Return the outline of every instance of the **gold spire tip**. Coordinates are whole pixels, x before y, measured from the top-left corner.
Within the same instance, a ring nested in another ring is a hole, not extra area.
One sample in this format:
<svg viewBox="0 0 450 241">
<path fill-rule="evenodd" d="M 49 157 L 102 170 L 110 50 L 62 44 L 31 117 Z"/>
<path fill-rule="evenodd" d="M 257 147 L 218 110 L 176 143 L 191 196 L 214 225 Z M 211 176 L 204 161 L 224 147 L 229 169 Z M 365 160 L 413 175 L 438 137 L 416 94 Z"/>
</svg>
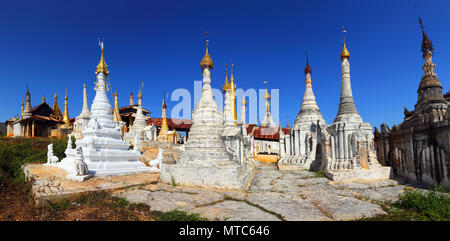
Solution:
<svg viewBox="0 0 450 241">
<path fill-rule="evenodd" d="M 343 49 L 342 49 L 340 57 L 342 61 L 345 58 L 349 59 L 350 58 L 350 54 L 347 48 L 346 49 L 345 37 L 345 33 L 347 32 L 344 27 L 345 26 L 342 26 L 343 38 Z"/>
</svg>

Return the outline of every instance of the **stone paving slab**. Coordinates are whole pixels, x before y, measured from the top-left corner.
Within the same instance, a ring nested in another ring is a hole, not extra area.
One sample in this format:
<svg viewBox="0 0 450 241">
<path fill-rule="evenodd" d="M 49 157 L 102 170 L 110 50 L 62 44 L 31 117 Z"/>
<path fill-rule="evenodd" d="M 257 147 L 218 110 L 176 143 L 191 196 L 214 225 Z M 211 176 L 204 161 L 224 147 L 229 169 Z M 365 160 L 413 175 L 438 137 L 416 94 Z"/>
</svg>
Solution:
<svg viewBox="0 0 450 241">
<path fill-rule="evenodd" d="M 177 209 L 185 211 L 190 211 L 198 206 L 203 206 L 212 203 L 224 200 L 224 194 L 217 192 L 204 193 L 186 192 L 188 191 L 183 192 L 175 191 L 171 192 L 163 191 L 150 191 L 139 189 L 140 190 L 126 191 L 117 191 L 112 195 L 126 198 L 128 201 L 136 203 L 144 203 L 150 206 L 151 211 L 155 211 L 168 212 Z"/>
<path fill-rule="evenodd" d="M 332 198 L 324 198 L 316 199 L 312 201 L 317 207 L 321 209 L 323 213 L 335 220 L 350 220 L 362 218 L 367 217 L 371 217 L 382 214 L 386 214 L 383 210 L 379 205 L 357 199 L 356 198 L 339 196 L 335 196 Z"/>
<path fill-rule="evenodd" d="M 247 203 L 242 201 L 227 200 L 209 206 L 201 207 L 194 209 L 193 212 L 198 213 L 209 220 L 234 221 L 280 221 L 280 219 L 276 216 L 260 209 Z"/>
<path fill-rule="evenodd" d="M 259 206 L 271 212 L 276 213 L 282 216 L 283 220 L 290 221 L 328 221 L 333 220 L 328 217 L 324 215 L 321 211 L 310 202 L 305 200 L 298 195 L 291 195 L 276 193 L 252 193 L 247 196 L 246 200 Z"/>
</svg>

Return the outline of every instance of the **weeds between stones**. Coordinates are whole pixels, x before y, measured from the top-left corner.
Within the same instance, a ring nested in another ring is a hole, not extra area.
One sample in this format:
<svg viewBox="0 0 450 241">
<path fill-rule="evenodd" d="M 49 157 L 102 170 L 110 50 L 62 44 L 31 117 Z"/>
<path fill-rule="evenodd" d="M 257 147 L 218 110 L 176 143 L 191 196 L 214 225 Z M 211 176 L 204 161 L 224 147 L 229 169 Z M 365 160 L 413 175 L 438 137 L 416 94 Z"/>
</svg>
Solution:
<svg viewBox="0 0 450 241">
<path fill-rule="evenodd" d="M 428 191 L 410 190 L 406 190 L 405 193 L 400 195 L 398 200 L 394 202 L 379 203 L 388 214 L 375 216 L 377 217 L 360 219 L 362 221 L 450 221 L 450 193 L 445 190 L 443 186 L 435 186 Z"/>
<path fill-rule="evenodd" d="M 158 221 L 208 221 L 206 218 L 200 217 L 198 213 L 189 214 L 183 211 L 176 209 L 174 210 L 169 212 L 161 213 L 158 219 Z"/>
</svg>

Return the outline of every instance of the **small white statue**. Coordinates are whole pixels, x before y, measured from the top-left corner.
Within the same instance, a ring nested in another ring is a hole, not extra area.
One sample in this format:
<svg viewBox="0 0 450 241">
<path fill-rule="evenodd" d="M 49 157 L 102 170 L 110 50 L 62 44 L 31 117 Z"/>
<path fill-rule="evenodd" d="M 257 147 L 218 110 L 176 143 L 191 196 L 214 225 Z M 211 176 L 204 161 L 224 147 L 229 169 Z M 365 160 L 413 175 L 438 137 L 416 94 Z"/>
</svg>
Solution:
<svg viewBox="0 0 450 241">
<path fill-rule="evenodd" d="M 160 169 L 161 167 L 162 162 L 163 158 L 163 149 L 161 148 L 159 148 L 159 151 L 156 159 L 149 161 L 149 165 L 152 167 L 156 167 L 158 164 L 158 167 L 156 168 Z"/>
<path fill-rule="evenodd" d="M 87 164 L 83 161 L 82 148 L 83 147 L 77 147 L 76 149 L 77 155 L 75 161 L 75 168 L 76 172 L 75 175 L 79 176 L 83 176 L 88 175 L 88 168 Z"/>
<path fill-rule="evenodd" d="M 57 164 L 55 163 L 59 160 L 58 159 L 57 157 L 53 155 L 53 143 L 52 143 L 48 145 L 48 151 L 47 156 L 48 156 L 47 160 L 47 164 Z"/>
</svg>

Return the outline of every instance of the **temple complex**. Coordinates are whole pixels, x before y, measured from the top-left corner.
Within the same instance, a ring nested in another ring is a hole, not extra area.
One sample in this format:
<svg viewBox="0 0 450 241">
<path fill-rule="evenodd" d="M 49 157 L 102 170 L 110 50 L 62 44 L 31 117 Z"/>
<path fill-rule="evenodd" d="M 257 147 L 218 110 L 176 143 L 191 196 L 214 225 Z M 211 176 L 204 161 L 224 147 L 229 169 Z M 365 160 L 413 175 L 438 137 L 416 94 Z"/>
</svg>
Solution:
<svg viewBox="0 0 450 241">
<path fill-rule="evenodd" d="M 350 54 L 346 46 L 344 35 L 344 44 L 340 55 L 342 75 L 341 76 L 341 93 L 339 107 L 337 115 L 332 124 L 322 131 L 321 140 L 322 153 L 321 154 L 322 158 L 321 169 L 324 170 L 327 177 L 333 180 L 372 179 L 382 179 L 390 177 L 390 167 L 381 167 L 378 161 L 374 147 L 372 128 L 369 123 L 363 121 L 356 109 L 353 98 L 350 80 L 350 66 L 349 62 Z"/>
<path fill-rule="evenodd" d="M 306 78 L 306 85 L 301 107 L 293 126 L 290 130 L 290 133 L 286 135 L 282 132 L 280 134 L 280 139 L 281 159 L 278 163 L 278 167 L 281 169 L 302 169 L 317 170 L 320 168 L 321 158 L 321 147 L 320 143 L 322 130 L 326 128 L 326 124 L 316 102 L 315 96 L 312 89 L 311 78 L 311 74 L 312 70 L 307 56 L 305 71 L 304 71 Z"/>
<path fill-rule="evenodd" d="M 252 176 L 253 169 L 249 167 L 243 159 L 240 160 L 233 157 L 238 156 L 243 157 L 243 150 L 232 148 L 237 154 L 230 153 L 224 140 L 224 115 L 218 111 L 217 106 L 212 94 L 211 85 L 211 75 L 214 65 L 208 51 L 209 40 L 206 40 L 206 52 L 200 64 L 203 75 L 203 84 L 201 97 L 195 108 L 192 118 L 192 126 L 190 130 L 189 138 L 184 145 L 185 150 L 175 164 L 163 162 L 161 169 L 161 181 L 168 183 L 174 183 L 184 185 L 200 186 L 217 188 L 238 189 L 244 189 L 248 186 Z M 231 141 L 229 146 L 234 146 L 235 142 Z"/>
<path fill-rule="evenodd" d="M 7 136 L 12 137 L 57 137 L 61 136 L 60 127 L 65 124 L 62 119 L 53 118 L 54 110 L 44 101 L 40 104 L 32 108 L 31 103 L 31 95 L 29 90 L 27 86 L 26 96 L 26 100 L 25 109 L 22 104 L 21 110 L 22 112 L 20 117 L 12 118 L 6 122 L 7 128 Z M 61 134 L 67 134 L 66 132 Z"/>
<path fill-rule="evenodd" d="M 95 84 L 96 95 L 91 106 L 90 119 L 86 128 L 82 129 L 82 138 L 75 141 L 77 149 L 72 149 L 72 145 L 70 139 L 65 153 L 66 157 L 57 164 L 58 167 L 70 173 L 76 173 L 77 165 L 77 160 L 83 159 L 89 170 L 89 173 L 98 176 L 118 175 L 149 171 L 157 171 L 157 169 L 147 166 L 138 159 L 142 156 L 140 152 L 137 148 L 129 150 L 129 144 L 121 139 L 121 126 L 115 123 L 113 119 L 113 110 L 106 94 L 106 78 L 109 73 L 104 57 L 103 42 L 100 42 L 101 50 L 101 58 L 96 70 L 97 80 Z"/>
<path fill-rule="evenodd" d="M 432 60 L 434 47 L 431 41 L 425 32 L 421 19 L 419 17 L 419 21 L 422 33 L 422 44 L 421 48 L 422 56 L 425 62 L 422 68 L 424 72 L 418 87 L 417 93 L 418 97 L 414 109 L 410 111 L 404 108 L 404 119 L 399 125 L 394 125 L 391 130 L 385 123 L 381 125 L 381 131 L 375 130 L 375 138 L 379 160 L 386 165 L 392 166 L 394 173 L 410 180 L 422 182 L 430 184 L 442 184 L 450 188 L 450 167 L 449 156 L 450 144 L 449 140 L 450 134 L 450 113 L 448 110 L 450 102 L 446 98 L 450 97 L 448 92 L 444 97 L 442 85 L 434 71 L 436 66 Z"/>
</svg>

